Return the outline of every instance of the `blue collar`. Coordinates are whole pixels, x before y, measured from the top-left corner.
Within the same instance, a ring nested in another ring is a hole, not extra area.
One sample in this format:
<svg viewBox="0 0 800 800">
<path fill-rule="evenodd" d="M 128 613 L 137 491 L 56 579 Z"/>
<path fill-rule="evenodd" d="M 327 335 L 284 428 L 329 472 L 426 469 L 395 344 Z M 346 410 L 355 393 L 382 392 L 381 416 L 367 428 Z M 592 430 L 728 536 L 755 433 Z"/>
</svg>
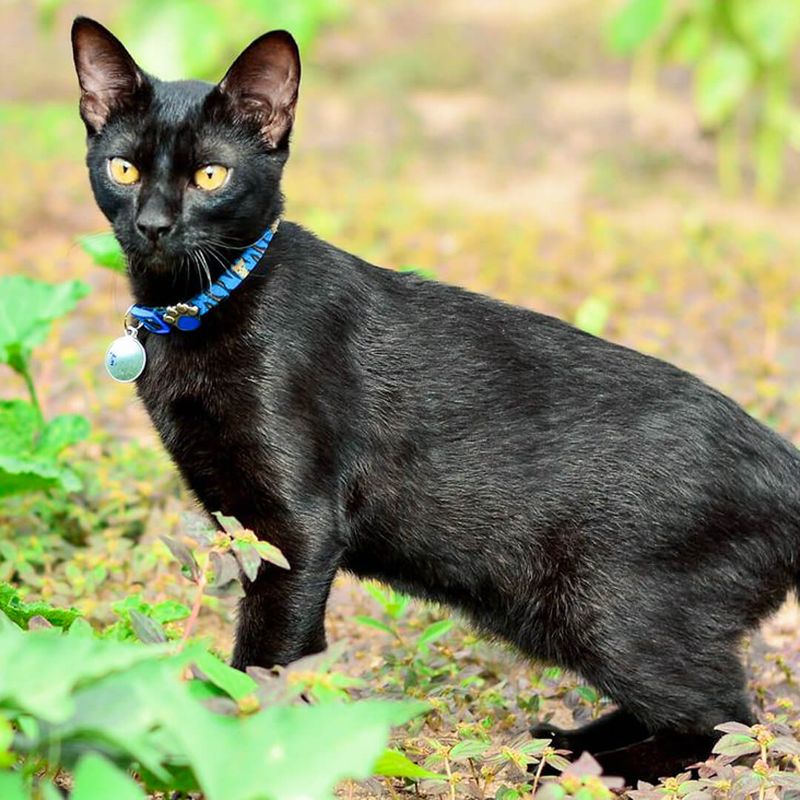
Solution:
<svg viewBox="0 0 800 800">
<path fill-rule="evenodd" d="M 130 307 L 126 315 L 125 326 L 135 328 L 142 327 L 152 333 L 162 335 L 171 333 L 173 329 L 184 331 L 192 331 L 200 327 L 202 317 L 226 298 L 243 282 L 259 262 L 268 248 L 281 220 L 277 220 L 274 224 L 230 266 L 226 268 L 220 276 L 210 287 L 184 302 L 165 307 L 151 307 L 135 304 Z"/>
</svg>

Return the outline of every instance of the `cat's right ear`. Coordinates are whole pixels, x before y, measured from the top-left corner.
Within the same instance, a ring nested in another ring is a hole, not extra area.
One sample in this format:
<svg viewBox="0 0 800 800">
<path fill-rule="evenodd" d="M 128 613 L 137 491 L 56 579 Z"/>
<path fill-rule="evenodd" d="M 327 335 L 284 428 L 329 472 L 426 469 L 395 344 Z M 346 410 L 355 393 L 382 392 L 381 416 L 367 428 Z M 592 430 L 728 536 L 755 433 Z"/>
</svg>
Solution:
<svg viewBox="0 0 800 800">
<path fill-rule="evenodd" d="M 81 90 L 80 114 L 90 134 L 98 133 L 106 123 L 112 112 L 128 105 L 146 82 L 146 78 L 120 41 L 102 25 L 86 17 L 77 17 L 73 23 L 71 36 L 74 62 Z"/>
</svg>

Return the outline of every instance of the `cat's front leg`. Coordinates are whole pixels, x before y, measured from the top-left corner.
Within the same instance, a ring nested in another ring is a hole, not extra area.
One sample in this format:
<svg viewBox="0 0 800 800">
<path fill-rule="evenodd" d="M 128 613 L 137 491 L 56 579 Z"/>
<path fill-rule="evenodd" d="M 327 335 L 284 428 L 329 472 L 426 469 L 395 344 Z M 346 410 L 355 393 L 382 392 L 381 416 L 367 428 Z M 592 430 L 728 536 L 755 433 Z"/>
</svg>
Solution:
<svg viewBox="0 0 800 800">
<path fill-rule="evenodd" d="M 278 665 L 284 666 L 302 657 L 322 651 L 326 648 L 324 621 L 325 608 L 332 581 L 339 565 L 335 560 L 318 558 L 303 566 L 286 571 L 267 565 L 263 568 L 257 580 L 246 586 L 246 595 L 240 602 L 232 665 L 242 670 L 249 666 L 271 667 Z"/>
</svg>

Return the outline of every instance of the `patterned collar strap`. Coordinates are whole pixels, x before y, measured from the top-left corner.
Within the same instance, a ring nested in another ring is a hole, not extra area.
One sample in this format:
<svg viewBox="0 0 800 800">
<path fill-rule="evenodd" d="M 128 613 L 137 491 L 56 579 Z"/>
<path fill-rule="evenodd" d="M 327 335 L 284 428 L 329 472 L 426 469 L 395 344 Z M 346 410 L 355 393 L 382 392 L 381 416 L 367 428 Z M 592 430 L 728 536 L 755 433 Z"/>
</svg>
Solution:
<svg viewBox="0 0 800 800">
<path fill-rule="evenodd" d="M 165 307 L 150 307 L 137 304 L 131 306 L 126 315 L 125 325 L 128 329 L 142 327 L 152 333 L 161 335 L 170 334 L 173 330 L 192 331 L 200 327 L 202 317 L 226 298 L 243 282 L 259 262 L 268 248 L 280 222 L 279 218 L 271 227 L 230 266 L 226 268 L 220 276 L 210 287 L 184 302 Z"/>
</svg>

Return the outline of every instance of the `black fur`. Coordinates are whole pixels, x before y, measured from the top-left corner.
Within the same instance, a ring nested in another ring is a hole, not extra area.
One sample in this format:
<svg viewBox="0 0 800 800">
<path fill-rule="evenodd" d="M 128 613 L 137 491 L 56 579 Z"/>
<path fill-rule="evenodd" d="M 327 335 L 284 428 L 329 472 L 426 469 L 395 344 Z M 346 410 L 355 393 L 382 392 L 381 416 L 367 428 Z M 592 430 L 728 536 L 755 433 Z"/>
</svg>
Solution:
<svg viewBox="0 0 800 800">
<path fill-rule="evenodd" d="M 194 332 L 147 337 L 148 364 L 137 389 L 175 464 L 206 509 L 231 514 L 285 551 L 292 570 L 265 569 L 242 601 L 233 662 L 236 666 L 284 664 L 325 647 L 324 613 L 331 582 L 339 569 L 382 580 L 404 591 L 458 608 L 482 630 L 514 644 L 524 654 L 572 669 L 613 698 L 623 711 L 600 726 L 558 740 L 599 754 L 608 769 L 641 778 L 706 756 L 715 724 L 728 720 L 753 721 L 737 651 L 743 634 L 778 607 L 797 578 L 800 540 L 800 453 L 729 399 L 669 364 L 580 332 L 564 322 L 442 284 L 372 266 L 284 221 L 258 270 Z M 138 73 L 121 83 L 140 87 L 132 94 L 105 96 L 106 118 L 85 97 L 89 169 L 95 195 L 129 257 L 132 288 L 137 301 L 154 304 L 184 301 L 201 287 L 202 274 L 187 267 L 185 253 L 202 252 L 213 275 L 270 224 L 283 209 L 279 186 L 299 73 L 286 33 L 261 38 L 261 62 L 241 68 L 251 81 L 259 69 L 270 72 L 260 110 L 228 88 L 192 82 L 164 83 Z M 96 49 L 115 75 L 130 68 L 123 47 L 96 23 L 79 18 L 73 32 L 78 68 Z M 187 184 L 193 169 L 210 161 L 233 167 L 230 186 L 205 197 Z M 153 203 L 172 228 L 156 246 L 136 231 L 136 216 Z M 120 155 L 140 166 L 142 186 L 116 187 L 107 176 L 106 159 Z M 285 77 L 277 97 L 275 70 Z"/>
</svg>

